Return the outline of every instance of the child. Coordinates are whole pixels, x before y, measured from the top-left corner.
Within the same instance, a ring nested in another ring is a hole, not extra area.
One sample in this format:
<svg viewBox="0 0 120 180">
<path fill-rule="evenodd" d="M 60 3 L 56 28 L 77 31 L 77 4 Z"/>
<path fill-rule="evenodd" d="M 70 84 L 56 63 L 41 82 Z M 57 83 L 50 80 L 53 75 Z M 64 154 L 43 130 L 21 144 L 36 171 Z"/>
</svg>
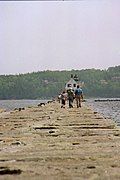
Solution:
<svg viewBox="0 0 120 180">
<path fill-rule="evenodd" d="M 67 94 L 64 90 L 61 94 L 61 108 L 65 108 L 66 100 L 67 98 Z"/>
</svg>

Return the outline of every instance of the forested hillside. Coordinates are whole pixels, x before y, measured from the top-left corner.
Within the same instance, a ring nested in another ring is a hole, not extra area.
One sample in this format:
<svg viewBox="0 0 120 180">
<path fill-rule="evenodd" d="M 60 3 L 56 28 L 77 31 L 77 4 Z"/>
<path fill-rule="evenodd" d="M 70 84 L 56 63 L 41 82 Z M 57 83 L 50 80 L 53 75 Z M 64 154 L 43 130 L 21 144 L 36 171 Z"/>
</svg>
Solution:
<svg viewBox="0 0 120 180">
<path fill-rule="evenodd" d="M 83 90 L 86 97 L 120 97 L 120 66 L 115 66 L 117 67 L 111 67 L 106 70 L 92 69 L 81 70 L 61 71 L 45 71 L 29 73 L 25 74 L 13 75 L 1 75 L 0 78 L 0 99 L 37 99 L 50 98 L 54 97 L 64 89 L 65 85 L 65 84 L 70 78 L 71 74 L 77 74 L 79 78 L 83 85 Z"/>
</svg>

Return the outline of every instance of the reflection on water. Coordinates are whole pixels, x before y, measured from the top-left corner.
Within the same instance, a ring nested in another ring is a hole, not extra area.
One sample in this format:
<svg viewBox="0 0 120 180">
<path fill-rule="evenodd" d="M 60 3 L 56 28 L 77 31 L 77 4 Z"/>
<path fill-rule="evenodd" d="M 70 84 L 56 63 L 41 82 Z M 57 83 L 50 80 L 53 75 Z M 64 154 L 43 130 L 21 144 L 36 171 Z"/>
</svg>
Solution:
<svg viewBox="0 0 120 180">
<path fill-rule="evenodd" d="M 12 110 L 16 108 L 24 107 L 35 106 L 42 102 L 46 102 L 49 100 L 0 100 L 0 108 L 2 109 L 6 109 L 8 111 Z"/>
<path fill-rule="evenodd" d="M 102 99 L 105 101 L 100 101 L 95 102 L 95 99 L 88 99 L 86 103 L 91 106 L 94 110 L 102 114 L 103 114 L 104 118 L 105 117 L 113 119 L 120 127 L 120 103 L 120 99 L 119 98 L 115 98 L 118 100 L 119 100 L 119 101 L 114 101 L 112 100 L 114 99 L 110 99 L 113 101 L 107 101 L 104 100 L 106 99 Z"/>
</svg>

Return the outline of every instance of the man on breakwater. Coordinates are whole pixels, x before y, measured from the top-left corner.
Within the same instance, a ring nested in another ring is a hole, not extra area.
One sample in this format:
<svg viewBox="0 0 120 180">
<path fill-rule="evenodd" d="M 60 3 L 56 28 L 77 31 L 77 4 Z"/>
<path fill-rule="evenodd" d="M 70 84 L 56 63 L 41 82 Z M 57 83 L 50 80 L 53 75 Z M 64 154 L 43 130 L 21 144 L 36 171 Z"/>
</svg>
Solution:
<svg viewBox="0 0 120 180">
<path fill-rule="evenodd" d="M 75 95 L 74 94 L 74 90 L 73 92 L 72 88 L 68 89 L 67 91 L 69 104 L 69 108 L 73 108 L 73 102 Z"/>
<path fill-rule="evenodd" d="M 75 91 L 75 96 L 77 107 L 77 108 L 81 107 L 81 102 L 83 99 L 83 90 L 78 86 L 80 85 L 77 85 L 77 89 Z"/>
</svg>

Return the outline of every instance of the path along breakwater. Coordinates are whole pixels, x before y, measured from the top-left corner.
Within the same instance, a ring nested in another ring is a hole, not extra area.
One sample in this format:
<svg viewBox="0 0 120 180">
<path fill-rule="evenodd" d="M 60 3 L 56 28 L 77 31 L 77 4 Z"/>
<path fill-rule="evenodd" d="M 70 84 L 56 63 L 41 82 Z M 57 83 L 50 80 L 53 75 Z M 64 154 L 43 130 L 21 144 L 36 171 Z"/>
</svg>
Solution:
<svg viewBox="0 0 120 180">
<path fill-rule="evenodd" d="M 30 107 L 20 111 L 18 110 L 11 111 L 10 113 L 0 115 L 0 179 L 14 180 L 14 178 L 19 179 L 45 179 L 52 180 L 50 179 L 62 180 L 93 179 L 120 179 L 120 129 L 112 120 L 103 118 L 104 117 L 83 104 L 82 108 L 60 108 L 60 104 L 57 102 L 54 102 L 41 106 Z"/>
</svg>

